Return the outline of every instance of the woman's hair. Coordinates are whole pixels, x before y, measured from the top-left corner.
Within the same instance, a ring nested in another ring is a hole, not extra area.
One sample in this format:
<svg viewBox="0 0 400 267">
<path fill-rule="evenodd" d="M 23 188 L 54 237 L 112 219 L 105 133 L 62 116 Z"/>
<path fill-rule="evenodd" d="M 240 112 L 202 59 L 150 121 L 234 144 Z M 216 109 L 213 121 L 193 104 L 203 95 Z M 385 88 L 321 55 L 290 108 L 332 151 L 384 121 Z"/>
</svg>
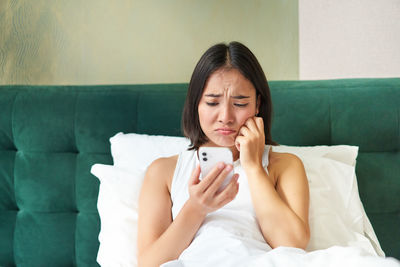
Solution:
<svg viewBox="0 0 400 267">
<path fill-rule="evenodd" d="M 182 126 L 184 135 L 192 141 L 189 150 L 197 149 L 209 140 L 201 129 L 198 112 L 198 106 L 208 79 L 215 71 L 222 69 L 237 69 L 246 78 L 252 83 L 256 91 L 256 99 L 260 98 L 260 103 L 258 116 L 263 118 L 264 123 L 265 143 L 274 145 L 278 144 L 272 140 L 271 135 L 272 105 L 270 92 L 267 80 L 263 71 L 258 61 L 252 52 L 244 45 L 238 42 L 231 42 L 227 45 L 222 42 L 211 47 L 202 55 L 193 72 L 189 85 L 182 117 Z"/>
</svg>

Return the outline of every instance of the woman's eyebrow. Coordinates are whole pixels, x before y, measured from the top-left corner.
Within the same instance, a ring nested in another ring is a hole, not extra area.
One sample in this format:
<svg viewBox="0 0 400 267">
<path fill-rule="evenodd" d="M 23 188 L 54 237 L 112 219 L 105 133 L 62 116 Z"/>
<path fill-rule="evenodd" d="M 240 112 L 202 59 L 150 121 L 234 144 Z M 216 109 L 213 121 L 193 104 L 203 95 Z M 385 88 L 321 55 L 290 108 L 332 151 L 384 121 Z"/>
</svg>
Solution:
<svg viewBox="0 0 400 267">
<path fill-rule="evenodd" d="M 250 98 L 250 96 L 238 95 L 236 96 L 231 96 L 232 98 L 237 99 L 241 99 Z"/>
<path fill-rule="evenodd" d="M 238 95 L 236 96 L 231 96 L 231 98 L 237 99 L 241 99 L 250 98 L 250 96 Z M 205 94 L 206 97 L 213 97 L 217 98 L 222 96 L 222 94 Z"/>
<path fill-rule="evenodd" d="M 221 94 L 205 94 L 206 97 L 220 97 L 223 95 Z"/>
</svg>

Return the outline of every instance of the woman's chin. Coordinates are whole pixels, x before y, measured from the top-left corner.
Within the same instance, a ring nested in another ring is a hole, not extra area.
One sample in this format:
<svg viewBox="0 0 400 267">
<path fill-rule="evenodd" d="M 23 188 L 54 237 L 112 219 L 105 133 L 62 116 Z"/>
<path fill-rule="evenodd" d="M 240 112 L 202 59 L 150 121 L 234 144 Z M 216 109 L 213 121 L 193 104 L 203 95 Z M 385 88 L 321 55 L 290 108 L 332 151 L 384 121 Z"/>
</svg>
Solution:
<svg viewBox="0 0 400 267">
<path fill-rule="evenodd" d="M 215 145 L 222 147 L 231 147 L 235 145 L 235 141 L 234 138 L 219 138 L 216 140 L 212 140 Z"/>
</svg>

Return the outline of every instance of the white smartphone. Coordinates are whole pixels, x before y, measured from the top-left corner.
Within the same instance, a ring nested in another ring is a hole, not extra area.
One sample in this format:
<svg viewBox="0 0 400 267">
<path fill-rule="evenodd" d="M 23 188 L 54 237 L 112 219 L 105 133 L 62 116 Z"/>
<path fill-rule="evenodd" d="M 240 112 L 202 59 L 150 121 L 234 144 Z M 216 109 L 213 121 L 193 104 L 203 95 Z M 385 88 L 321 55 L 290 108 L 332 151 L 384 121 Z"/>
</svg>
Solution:
<svg viewBox="0 0 400 267">
<path fill-rule="evenodd" d="M 208 175 L 209 172 L 215 167 L 218 162 L 224 162 L 225 164 L 229 164 L 233 165 L 233 158 L 231 150 L 225 147 L 199 147 L 199 159 L 201 172 L 200 179 Z M 223 190 L 227 186 L 231 180 L 235 171 L 233 170 L 229 173 L 219 189 L 219 191 Z"/>
</svg>

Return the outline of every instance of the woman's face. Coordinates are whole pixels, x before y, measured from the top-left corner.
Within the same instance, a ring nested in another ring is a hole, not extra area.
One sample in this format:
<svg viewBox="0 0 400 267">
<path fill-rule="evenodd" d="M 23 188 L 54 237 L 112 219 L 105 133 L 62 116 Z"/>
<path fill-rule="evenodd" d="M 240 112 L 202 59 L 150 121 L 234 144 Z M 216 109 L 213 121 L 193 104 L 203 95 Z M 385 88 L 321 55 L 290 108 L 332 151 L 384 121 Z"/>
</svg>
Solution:
<svg viewBox="0 0 400 267">
<path fill-rule="evenodd" d="M 252 83 L 248 80 L 236 69 L 221 69 L 214 72 L 209 78 L 206 84 L 201 98 L 199 104 L 198 109 L 200 125 L 203 131 L 210 141 L 204 145 L 211 146 L 233 147 L 235 144 L 235 139 L 238 134 L 239 130 L 249 117 L 254 117 L 258 112 L 258 102 L 256 98 L 256 91 Z"/>
</svg>

